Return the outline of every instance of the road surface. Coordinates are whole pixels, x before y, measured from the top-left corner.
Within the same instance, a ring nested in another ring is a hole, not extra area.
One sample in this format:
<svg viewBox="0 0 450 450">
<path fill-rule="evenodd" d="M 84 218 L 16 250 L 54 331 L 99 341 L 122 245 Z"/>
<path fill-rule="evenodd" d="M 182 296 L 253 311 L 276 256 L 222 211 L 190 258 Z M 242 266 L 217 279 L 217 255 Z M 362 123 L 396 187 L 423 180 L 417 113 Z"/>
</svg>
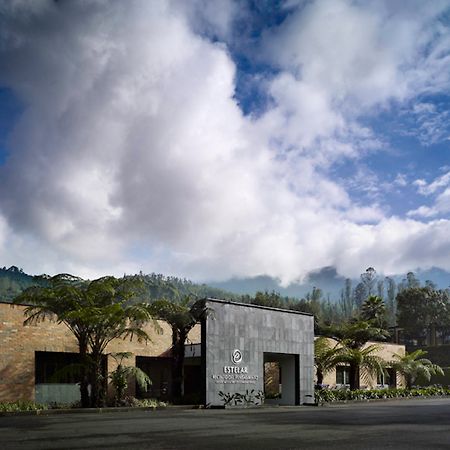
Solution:
<svg viewBox="0 0 450 450">
<path fill-rule="evenodd" d="M 332 450 L 347 449 L 450 449 L 450 399 L 421 399 L 351 404 L 323 407 L 286 407 L 253 409 L 211 410 L 179 410 L 141 411 L 94 414 L 83 413 L 42 416 L 28 416 L 0 417 L 0 446 L 1 450 L 18 449 L 211 449 L 325 449 Z"/>
</svg>

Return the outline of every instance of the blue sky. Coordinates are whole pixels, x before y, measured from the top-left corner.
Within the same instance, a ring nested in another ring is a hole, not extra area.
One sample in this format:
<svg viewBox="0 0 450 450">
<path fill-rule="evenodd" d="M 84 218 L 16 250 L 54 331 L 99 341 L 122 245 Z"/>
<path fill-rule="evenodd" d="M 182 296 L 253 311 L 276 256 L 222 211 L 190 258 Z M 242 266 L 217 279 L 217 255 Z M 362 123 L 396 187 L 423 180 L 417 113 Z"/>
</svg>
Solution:
<svg viewBox="0 0 450 450">
<path fill-rule="evenodd" d="M 315 1 L 239 1 L 223 0 L 99 2 L 12 1 L 0 2 L 0 255 L 3 265 L 19 265 L 29 272 L 72 272 L 86 277 L 137 272 L 163 272 L 207 281 L 269 274 L 285 285 L 303 278 L 309 271 L 333 265 L 342 276 L 356 276 L 371 265 L 385 275 L 435 267 L 450 271 L 450 2 L 321 0 Z"/>
</svg>

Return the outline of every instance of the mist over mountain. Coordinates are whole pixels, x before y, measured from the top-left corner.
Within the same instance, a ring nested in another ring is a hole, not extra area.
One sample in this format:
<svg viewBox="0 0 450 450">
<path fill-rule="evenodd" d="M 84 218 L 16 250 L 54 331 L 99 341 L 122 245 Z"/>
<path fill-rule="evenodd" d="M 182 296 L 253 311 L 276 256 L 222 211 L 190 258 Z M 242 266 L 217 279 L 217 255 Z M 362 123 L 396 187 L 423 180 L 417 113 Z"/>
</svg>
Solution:
<svg viewBox="0 0 450 450">
<path fill-rule="evenodd" d="M 278 279 L 263 275 L 250 278 L 233 278 L 222 282 L 209 281 L 206 283 L 210 286 L 215 287 L 239 294 L 244 294 L 253 295 L 258 291 L 275 291 L 284 296 L 295 297 L 303 297 L 315 288 L 321 288 L 324 297 L 333 301 L 337 301 L 344 286 L 346 278 L 338 274 L 335 267 L 327 266 L 309 273 L 302 283 L 292 283 L 287 286 L 282 286 Z M 433 267 L 427 270 L 422 270 L 412 271 L 421 284 L 425 284 L 429 280 L 433 282 L 437 288 L 444 289 L 450 287 L 450 273 L 442 269 Z M 406 277 L 406 273 L 390 276 L 397 284 L 402 282 Z M 351 279 L 353 288 L 361 281 L 359 277 Z M 377 274 L 379 280 L 383 280 L 386 276 L 381 273 Z"/>
<path fill-rule="evenodd" d="M 193 295 L 197 297 L 213 297 L 240 301 L 243 294 L 252 296 L 257 292 L 274 291 L 285 297 L 296 298 L 304 298 L 316 288 L 321 289 L 323 300 L 329 300 L 334 303 L 338 301 L 345 284 L 346 278 L 337 273 L 336 267 L 328 266 L 309 273 L 302 283 L 292 283 L 283 287 L 276 278 L 264 275 L 248 278 L 234 278 L 224 281 L 208 281 L 204 283 L 196 283 L 189 280 L 157 274 L 142 275 L 149 286 L 149 293 L 152 298 L 163 296 L 168 297 L 169 287 L 175 287 L 179 295 Z M 37 283 L 34 277 L 14 265 L 9 268 L 0 268 L 0 302 L 10 301 L 25 289 Z M 434 267 L 427 270 L 421 270 L 413 271 L 416 279 L 423 285 L 429 280 L 440 289 L 447 289 L 450 285 L 450 272 Z M 406 274 L 399 274 L 391 277 L 399 286 L 402 282 L 406 283 Z M 352 278 L 351 283 L 353 290 L 360 282 L 361 278 Z M 377 273 L 377 280 L 381 281 L 385 279 L 384 273 Z"/>
</svg>

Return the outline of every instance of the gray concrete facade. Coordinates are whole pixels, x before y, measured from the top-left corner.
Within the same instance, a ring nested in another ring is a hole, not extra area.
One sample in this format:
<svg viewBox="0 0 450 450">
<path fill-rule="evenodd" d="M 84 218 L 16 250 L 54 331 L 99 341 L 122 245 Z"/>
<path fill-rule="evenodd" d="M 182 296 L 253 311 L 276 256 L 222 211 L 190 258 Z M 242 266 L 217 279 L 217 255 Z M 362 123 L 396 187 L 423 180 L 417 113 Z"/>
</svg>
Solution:
<svg viewBox="0 0 450 450">
<path fill-rule="evenodd" d="M 211 312 L 202 324 L 202 361 L 205 378 L 205 405 L 219 406 L 224 404 L 219 392 L 231 394 L 244 394 L 248 391 L 264 392 L 264 361 L 268 359 L 281 361 L 284 367 L 283 378 L 286 387 L 279 404 L 301 404 L 314 402 L 314 386 L 313 382 L 314 362 L 314 340 L 313 315 L 292 311 L 224 301 L 215 299 L 208 299 L 204 302 Z"/>
</svg>

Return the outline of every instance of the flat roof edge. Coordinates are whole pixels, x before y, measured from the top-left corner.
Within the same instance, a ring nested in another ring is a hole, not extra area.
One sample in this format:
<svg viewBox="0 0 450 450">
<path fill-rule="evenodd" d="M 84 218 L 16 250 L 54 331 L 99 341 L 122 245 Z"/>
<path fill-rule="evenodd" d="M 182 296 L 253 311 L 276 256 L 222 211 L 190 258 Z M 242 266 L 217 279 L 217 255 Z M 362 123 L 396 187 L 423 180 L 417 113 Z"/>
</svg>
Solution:
<svg viewBox="0 0 450 450">
<path fill-rule="evenodd" d="M 216 303 L 227 304 L 245 307 L 274 311 L 286 313 L 302 315 L 306 316 L 313 317 L 313 314 L 305 312 L 287 309 L 271 307 L 267 306 L 251 304 L 247 303 L 237 302 L 229 300 L 218 299 L 216 298 L 208 297 L 201 300 L 205 301 L 214 302 Z"/>
</svg>

